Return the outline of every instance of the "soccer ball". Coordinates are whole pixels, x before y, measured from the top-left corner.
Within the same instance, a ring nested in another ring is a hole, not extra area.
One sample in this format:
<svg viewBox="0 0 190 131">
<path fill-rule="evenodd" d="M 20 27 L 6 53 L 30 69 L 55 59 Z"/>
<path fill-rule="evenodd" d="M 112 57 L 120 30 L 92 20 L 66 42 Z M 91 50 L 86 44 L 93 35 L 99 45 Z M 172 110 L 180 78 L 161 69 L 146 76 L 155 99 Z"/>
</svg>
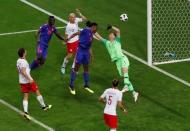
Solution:
<svg viewBox="0 0 190 131">
<path fill-rule="evenodd" d="M 123 22 L 128 20 L 128 17 L 126 13 L 124 13 L 120 15 L 120 20 L 123 21 Z"/>
</svg>

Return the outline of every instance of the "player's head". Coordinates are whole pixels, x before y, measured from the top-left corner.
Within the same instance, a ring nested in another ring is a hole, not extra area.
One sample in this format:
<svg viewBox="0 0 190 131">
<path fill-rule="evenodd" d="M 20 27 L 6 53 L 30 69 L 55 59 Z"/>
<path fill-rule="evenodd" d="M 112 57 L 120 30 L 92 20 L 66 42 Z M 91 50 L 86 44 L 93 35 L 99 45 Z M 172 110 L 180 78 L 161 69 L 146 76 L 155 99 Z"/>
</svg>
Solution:
<svg viewBox="0 0 190 131">
<path fill-rule="evenodd" d="M 116 36 L 117 35 L 113 32 L 110 32 L 108 38 L 110 41 L 114 41 Z"/>
<path fill-rule="evenodd" d="M 118 79 L 114 79 L 112 82 L 112 86 L 116 88 L 116 86 L 117 88 L 119 84 L 119 80 Z"/>
<path fill-rule="evenodd" d="M 55 24 L 55 17 L 53 16 L 49 16 L 48 20 L 48 24 L 52 26 Z"/>
<path fill-rule="evenodd" d="M 74 23 L 75 21 L 76 16 L 75 13 L 70 13 L 69 16 L 69 21 L 70 23 Z"/>
<path fill-rule="evenodd" d="M 18 51 L 18 56 L 21 58 L 25 58 L 26 54 L 26 50 L 24 48 L 20 48 Z"/>
<path fill-rule="evenodd" d="M 90 22 L 88 26 L 89 27 L 91 28 L 92 33 L 96 33 L 98 28 L 98 24 L 95 22 Z"/>
</svg>

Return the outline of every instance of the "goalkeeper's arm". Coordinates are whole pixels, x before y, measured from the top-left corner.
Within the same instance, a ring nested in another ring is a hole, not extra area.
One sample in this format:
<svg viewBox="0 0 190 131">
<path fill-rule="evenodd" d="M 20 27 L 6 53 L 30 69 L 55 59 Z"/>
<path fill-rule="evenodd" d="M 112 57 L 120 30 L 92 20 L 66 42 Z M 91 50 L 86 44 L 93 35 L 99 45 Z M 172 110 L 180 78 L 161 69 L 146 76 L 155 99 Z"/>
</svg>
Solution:
<svg viewBox="0 0 190 131">
<path fill-rule="evenodd" d="M 97 40 L 102 41 L 103 41 L 104 38 L 98 33 L 96 32 L 94 35 Z"/>
<path fill-rule="evenodd" d="M 112 29 L 116 35 L 116 36 L 120 37 L 120 29 L 114 26 L 110 25 L 108 25 L 107 30 Z"/>
</svg>

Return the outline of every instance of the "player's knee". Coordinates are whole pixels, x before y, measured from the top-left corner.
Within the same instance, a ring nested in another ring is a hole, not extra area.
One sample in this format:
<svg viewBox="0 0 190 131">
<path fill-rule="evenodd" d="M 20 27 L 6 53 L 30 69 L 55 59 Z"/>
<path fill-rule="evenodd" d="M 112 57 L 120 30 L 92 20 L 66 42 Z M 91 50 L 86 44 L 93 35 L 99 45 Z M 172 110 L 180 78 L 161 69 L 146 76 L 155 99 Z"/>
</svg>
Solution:
<svg viewBox="0 0 190 131">
<path fill-rule="evenodd" d="M 42 57 L 40 57 L 37 59 L 40 65 L 43 65 L 45 63 L 45 59 Z"/>
<path fill-rule="evenodd" d="M 123 69 L 122 67 L 122 72 L 123 74 L 128 73 L 128 70 L 125 66 Z"/>
<path fill-rule="evenodd" d="M 88 72 L 89 70 L 88 71 L 88 66 L 84 66 L 84 72 Z"/>
<path fill-rule="evenodd" d="M 24 97 L 23 98 L 24 100 L 28 100 L 28 93 L 24 93 Z"/>
<path fill-rule="evenodd" d="M 77 72 L 78 72 L 78 71 L 80 67 L 80 65 L 76 63 L 75 66 L 74 71 Z"/>
<path fill-rule="evenodd" d="M 39 90 L 36 90 L 36 95 L 38 96 L 42 95 L 41 94 Z"/>
<path fill-rule="evenodd" d="M 71 58 L 72 56 L 72 54 L 70 53 L 67 54 L 67 59 Z"/>
</svg>

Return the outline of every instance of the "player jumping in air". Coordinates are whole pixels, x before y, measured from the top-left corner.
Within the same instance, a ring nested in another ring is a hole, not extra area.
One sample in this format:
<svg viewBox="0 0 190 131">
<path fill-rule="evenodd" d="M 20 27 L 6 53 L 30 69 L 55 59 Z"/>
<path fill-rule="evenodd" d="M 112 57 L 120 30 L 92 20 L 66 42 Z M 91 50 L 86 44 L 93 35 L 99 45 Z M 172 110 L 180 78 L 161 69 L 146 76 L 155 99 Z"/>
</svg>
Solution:
<svg viewBox="0 0 190 131">
<path fill-rule="evenodd" d="M 31 70 L 35 69 L 40 66 L 44 64 L 47 56 L 48 50 L 48 44 L 51 39 L 52 35 L 55 34 L 59 39 L 64 40 L 64 39 L 58 32 L 55 26 L 54 27 L 55 23 L 55 19 L 54 16 L 49 16 L 48 23 L 49 24 L 43 24 L 45 25 L 41 26 L 37 33 L 37 46 L 36 50 L 37 58 L 30 64 L 30 68 Z"/>
<path fill-rule="evenodd" d="M 118 123 L 116 111 L 117 105 L 118 105 L 121 110 L 125 113 L 127 114 L 127 110 L 124 107 L 122 103 L 122 92 L 117 89 L 119 82 L 119 80 L 115 79 L 112 82 L 112 87 L 105 90 L 103 94 L 100 96 L 99 101 L 105 103 L 106 105 L 104 111 L 104 119 L 105 123 L 110 129 L 110 131 L 116 131 L 117 129 L 117 123 Z"/>
<path fill-rule="evenodd" d="M 122 52 L 120 38 L 120 30 L 117 28 L 113 26 L 109 25 L 108 28 L 108 30 L 112 29 L 113 30 L 109 35 L 109 40 L 107 40 L 103 38 L 97 33 L 94 35 L 96 36 L 98 40 L 102 41 L 102 42 L 108 51 L 109 55 L 110 53 L 111 60 L 113 63 L 114 61 L 116 65 L 120 76 L 124 77 L 124 87 L 122 91 L 122 92 L 131 91 L 133 95 L 135 103 L 137 101 L 139 93 L 135 91 L 132 84 L 129 80 L 128 70 L 129 68 L 129 61 L 128 59 Z"/>
<path fill-rule="evenodd" d="M 75 80 L 81 64 L 83 65 L 84 73 L 83 72 L 84 84 L 84 89 L 85 89 L 91 93 L 95 93 L 89 87 L 89 66 L 90 60 L 92 57 L 92 53 L 91 46 L 93 39 L 93 35 L 97 30 L 97 23 L 95 23 L 87 22 L 88 27 L 83 29 L 83 30 L 76 33 L 72 35 L 69 39 L 70 39 L 76 36 L 77 35 L 79 35 L 79 44 L 75 58 L 75 66 L 74 70 L 72 70 L 70 78 L 70 85 L 69 87 L 71 94 L 75 95 L 76 93 L 74 87 L 74 82 Z"/>
<path fill-rule="evenodd" d="M 31 92 L 35 92 L 37 96 L 37 100 L 38 100 L 43 110 L 47 110 L 51 108 L 51 105 L 47 105 L 45 104 L 42 96 L 39 90 L 37 85 L 33 79 L 30 74 L 30 70 L 29 65 L 26 59 L 26 52 L 24 48 L 20 48 L 18 51 L 19 59 L 17 61 L 17 67 L 19 75 L 19 81 L 21 88 L 22 93 L 24 94 L 23 103 L 24 113 L 24 117 L 29 120 L 31 120 L 31 118 L 28 114 L 28 103 L 29 93 Z"/>
<path fill-rule="evenodd" d="M 69 21 L 66 27 L 65 33 L 65 37 L 66 39 L 68 38 L 75 33 L 79 31 L 78 23 L 81 22 L 85 21 L 88 19 L 84 16 L 83 16 L 81 12 L 79 11 L 81 10 L 76 9 L 76 13 L 80 16 L 80 18 L 77 18 L 75 14 L 75 13 L 70 13 L 69 16 Z M 74 37 L 67 41 L 66 46 L 67 44 L 67 55 L 64 59 L 61 69 L 61 71 L 64 75 L 65 73 L 65 71 L 67 64 L 68 63 L 70 58 L 74 55 L 75 55 L 76 52 L 78 47 L 79 41 L 79 37 L 78 35 Z M 73 61 L 72 68 L 73 70 L 75 66 L 75 61 Z"/>
</svg>

